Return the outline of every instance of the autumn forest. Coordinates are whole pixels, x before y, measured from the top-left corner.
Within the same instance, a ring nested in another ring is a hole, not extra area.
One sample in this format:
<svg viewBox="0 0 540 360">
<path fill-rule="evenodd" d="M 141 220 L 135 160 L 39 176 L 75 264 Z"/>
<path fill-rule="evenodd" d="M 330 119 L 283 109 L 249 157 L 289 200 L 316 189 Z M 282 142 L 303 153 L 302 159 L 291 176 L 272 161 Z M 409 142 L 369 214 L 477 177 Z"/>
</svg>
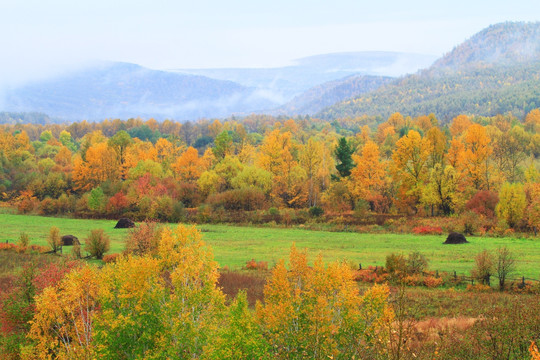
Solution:
<svg viewBox="0 0 540 360">
<path fill-rule="evenodd" d="M 138 220 L 151 219 L 176 222 L 190 218 L 218 219 L 223 210 L 232 215 L 223 219 L 238 222 L 258 221 L 255 214 L 282 210 L 299 221 L 307 209 L 318 215 L 328 214 L 328 220 L 352 214 L 382 214 L 408 216 L 450 216 L 474 212 L 484 231 L 507 231 L 534 232 L 538 224 L 540 212 L 537 159 L 540 154 L 540 110 L 535 109 L 523 119 L 500 115 L 490 118 L 460 115 L 444 126 L 432 115 L 409 118 L 396 113 L 375 127 L 372 118 L 345 119 L 331 123 L 302 118 L 293 119 L 252 116 L 242 120 L 208 121 L 181 124 L 169 121 L 114 120 L 97 123 L 74 123 L 68 126 L 52 125 L 3 125 L 1 134 L 2 168 L 0 191 L 3 201 L 16 207 L 20 213 L 63 214 L 80 217 L 132 217 Z"/>
</svg>

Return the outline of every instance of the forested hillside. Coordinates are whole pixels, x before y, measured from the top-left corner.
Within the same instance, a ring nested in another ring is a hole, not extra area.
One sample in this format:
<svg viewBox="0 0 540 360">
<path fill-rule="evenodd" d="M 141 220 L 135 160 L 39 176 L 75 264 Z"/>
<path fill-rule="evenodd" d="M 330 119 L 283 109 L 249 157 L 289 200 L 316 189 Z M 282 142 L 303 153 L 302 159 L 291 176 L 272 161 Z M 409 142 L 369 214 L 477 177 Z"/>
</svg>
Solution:
<svg viewBox="0 0 540 360">
<path fill-rule="evenodd" d="M 520 63 L 534 62 L 540 60 L 540 23 L 531 23 L 507 22 L 493 25 L 481 31 L 473 36 L 465 42 L 457 46 L 450 52 L 433 64 L 432 69 L 445 68 L 457 69 L 480 63 L 487 64 L 512 65 Z"/>
<path fill-rule="evenodd" d="M 317 116 L 328 120 L 344 117 L 352 117 L 366 115 L 381 115 L 387 117 L 394 111 L 413 116 L 429 113 L 433 113 L 444 122 L 448 122 L 454 117 L 462 113 L 473 115 L 492 116 L 499 114 L 510 113 L 522 117 L 529 111 L 540 105 L 540 62 L 530 65 L 500 66 L 487 65 L 469 68 L 458 71 L 449 70 L 427 71 L 403 78 L 365 95 L 336 104 L 321 111 Z"/>
<path fill-rule="evenodd" d="M 350 76 L 344 79 L 328 82 L 312 88 L 302 94 L 297 96 L 274 112 L 286 115 L 293 115 L 314 114 L 327 107 L 345 99 L 351 98 L 377 89 L 383 85 L 391 82 L 395 78 L 379 76 Z"/>
<path fill-rule="evenodd" d="M 504 23 L 487 28 L 456 48 L 434 64 L 431 68 L 403 78 L 370 93 L 334 105 L 320 112 L 319 116 L 326 119 L 380 114 L 386 117 L 395 111 L 414 116 L 432 112 L 443 121 L 448 121 L 461 113 L 488 116 L 499 114 L 511 113 L 521 117 L 540 105 L 540 49 L 540 23 Z"/>
</svg>

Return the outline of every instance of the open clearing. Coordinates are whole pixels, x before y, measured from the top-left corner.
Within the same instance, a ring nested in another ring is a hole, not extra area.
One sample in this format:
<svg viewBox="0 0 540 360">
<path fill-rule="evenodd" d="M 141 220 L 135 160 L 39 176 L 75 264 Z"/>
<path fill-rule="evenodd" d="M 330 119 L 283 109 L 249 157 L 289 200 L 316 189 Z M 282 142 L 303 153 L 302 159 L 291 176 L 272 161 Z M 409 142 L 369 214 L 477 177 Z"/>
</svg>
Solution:
<svg viewBox="0 0 540 360">
<path fill-rule="evenodd" d="M 270 267 L 280 259 L 287 258 L 290 248 L 294 242 L 299 249 L 308 248 L 311 260 L 320 252 L 325 261 L 346 259 L 356 264 L 379 266 L 384 265 L 386 255 L 394 252 L 406 254 L 412 251 L 420 251 L 430 260 L 429 269 L 449 272 L 455 271 L 459 274 L 468 274 L 473 266 L 475 255 L 484 249 L 493 250 L 501 246 L 507 246 L 513 253 L 517 261 L 517 269 L 513 276 L 523 276 L 540 280 L 540 238 L 508 238 L 469 237 L 470 244 L 456 245 L 442 245 L 447 235 L 374 234 L 316 231 L 294 228 L 249 227 L 204 224 L 196 226 L 203 231 L 203 238 L 214 250 L 215 257 L 221 266 L 240 268 L 250 259 L 267 261 Z M 77 236 L 82 242 L 92 229 L 103 228 L 111 239 L 111 253 L 120 252 L 124 249 L 124 239 L 127 229 L 113 229 L 117 221 L 61 218 L 25 215 L 0 214 L 0 242 L 15 242 L 22 230 L 28 234 L 32 244 L 46 245 L 46 239 L 51 225 L 60 228 L 61 235 L 71 234 Z"/>
</svg>

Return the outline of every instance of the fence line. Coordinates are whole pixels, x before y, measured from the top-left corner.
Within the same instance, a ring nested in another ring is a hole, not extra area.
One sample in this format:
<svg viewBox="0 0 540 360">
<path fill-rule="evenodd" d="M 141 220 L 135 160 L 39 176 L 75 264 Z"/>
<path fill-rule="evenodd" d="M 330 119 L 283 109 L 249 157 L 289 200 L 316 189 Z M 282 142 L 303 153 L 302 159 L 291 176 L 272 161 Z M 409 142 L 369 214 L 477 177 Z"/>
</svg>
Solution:
<svg viewBox="0 0 540 360">
<path fill-rule="evenodd" d="M 444 271 L 440 273 L 453 274 L 453 278 L 457 281 L 458 279 L 464 282 L 470 282 L 473 286 L 475 281 L 482 281 L 473 277 L 462 274 L 458 274 L 454 269 L 452 273 Z M 540 279 L 527 278 L 523 276 L 516 278 L 505 278 L 505 283 L 512 283 L 521 282 L 522 287 L 526 285 L 526 281 L 540 282 Z M 490 275 L 487 279 L 488 285 L 491 286 L 490 281 L 491 277 L 499 279 L 500 277 L 496 275 Z M 384 266 L 375 266 L 375 273 L 379 268 L 384 270 Z M 439 270 L 435 270 L 435 277 L 440 277 Z M 422 272 L 422 275 L 432 275 L 433 272 Z M 361 262 L 359 264 L 359 270 L 363 270 Z"/>
</svg>

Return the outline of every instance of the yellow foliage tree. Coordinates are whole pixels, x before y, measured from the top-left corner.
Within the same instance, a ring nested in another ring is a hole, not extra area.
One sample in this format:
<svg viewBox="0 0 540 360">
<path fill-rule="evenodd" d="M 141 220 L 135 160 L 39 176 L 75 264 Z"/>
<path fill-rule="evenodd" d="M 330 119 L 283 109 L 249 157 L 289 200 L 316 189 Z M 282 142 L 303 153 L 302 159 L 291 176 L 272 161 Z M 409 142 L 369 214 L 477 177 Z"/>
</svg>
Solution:
<svg viewBox="0 0 540 360">
<path fill-rule="evenodd" d="M 194 227 L 180 225 L 173 230 L 166 228 L 162 231 L 158 251 L 159 264 L 162 270 L 170 273 L 170 284 L 172 288 L 169 301 L 161 306 L 161 313 L 164 329 L 153 358 L 174 358 L 187 359 L 199 357 L 203 350 L 203 345 L 207 343 L 211 334 L 215 332 L 218 326 L 218 318 L 224 309 L 224 295 L 216 286 L 218 275 L 218 264 L 214 261 L 212 252 L 203 242 L 200 232 Z"/>
<path fill-rule="evenodd" d="M 522 184 L 514 184 L 506 183 L 503 184 L 499 193 L 499 203 L 497 204 L 496 211 L 498 218 L 505 221 L 512 228 L 522 219 L 526 206 L 526 199 Z"/>
<path fill-rule="evenodd" d="M 317 359 L 340 358 L 360 358 L 373 346 L 372 342 L 386 317 L 392 315 L 387 303 L 388 287 L 375 286 L 360 297 L 358 286 L 353 280 L 353 273 L 349 266 L 344 263 L 335 263 L 325 267 L 320 256 L 316 260 L 313 267 L 308 266 L 306 253 L 297 251 L 293 245 L 290 255 L 290 267 L 288 271 L 282 260 L 274 269 L 265 287 L 265 304 L 257 304 L 256 315 L 272 348 L 273 355 L 277 358 L 302 358 Z"/>
<path fill-rule="evenodd" d="M 116 180 L 120 178 L 120 171 L 116 153 L 113 149 L 109 147 L 107 143 L 103 142 L 90 146 L 86 152 L 86 161 L 83 161 L 81 157 L 75 157 L 72 175 L 75 183 L 75 188 L 80 190 L 87 191 L 96 187 L 108 180 Z"/>
<path fill-rule="evenodd" d="M 478 124 L 472 124 L 467 130 L 464 136 L 465 151 L 461 152 L 461 156 L 457 164 L 458 168 L 462 169 L 475 189 L 483 189 L 485 188 L 489 190 L 490 186 L 490 175 L 493 167 L 489 164 L 489 156 L 492 152 L 492 149 L 490 145 L 491 140 L 484 127 Z"/>
<path fill-rule="evenodd" d="M 420 200 L 423 185 L 427 177 L 427 162 L 431 153 L 432 145 L 430 141 L 421 137 L 419 133 L 411 129 L 407 135 L 398 140 L 395 151 L 393 153 L 392 157 L 394 165 L 393 172 L 396 183 L 400 182 L 404 193 L 408 196 L 412 197 L 414 204 Z"/>
<path fill-rule="evenodd" d="M 260 147 L 256 164 L 265 170 L 273 174 L 273 178 L 274 186 L 271 193 L 272 197 L 278 202 L 282 202 L 286 205 L 292 207 L 304 205 L 307 197 L 305 186 L 306 174 L 304 170 L 299 166 L 293 154 L 297 150 L 295 145 L 292 140 L 292 134 L 287 131 L 282 134 L 278 128 L 267 135 L 263 143 Z"/>
<path fill-rule="evenodd" d="M 148 352 L 155 350 L 163 328 L 162 319 L 160 315 L 161 306 L 166 302 L 168 293 L 166 289 L 164 279 L 161 275 L 159 260 L 150 256 L 136 257 L 119 257 L 116 263 L 106 265 L 100 275 L 100 281 L 99 300 L 102 310 L 95 322 L 95 336 L 94 340 L 96 351 L 100 359 L 139 358 L 144 358 Z"/>
<path fill-rule="evenodd" d="M 25 349 L 28 358 L 51 359 L 94 359 L 95 348 L 92 341 L 94 333 L 94 319 L 98 310 L 98 298 L 99 284 L 98 269 L 93 266 L 85 266 L 68 274 L 57 286 L 47 288 L 36 298 L 35 313 L 28 337 L 35 341 L 33 348 Z"/>
</svg>

